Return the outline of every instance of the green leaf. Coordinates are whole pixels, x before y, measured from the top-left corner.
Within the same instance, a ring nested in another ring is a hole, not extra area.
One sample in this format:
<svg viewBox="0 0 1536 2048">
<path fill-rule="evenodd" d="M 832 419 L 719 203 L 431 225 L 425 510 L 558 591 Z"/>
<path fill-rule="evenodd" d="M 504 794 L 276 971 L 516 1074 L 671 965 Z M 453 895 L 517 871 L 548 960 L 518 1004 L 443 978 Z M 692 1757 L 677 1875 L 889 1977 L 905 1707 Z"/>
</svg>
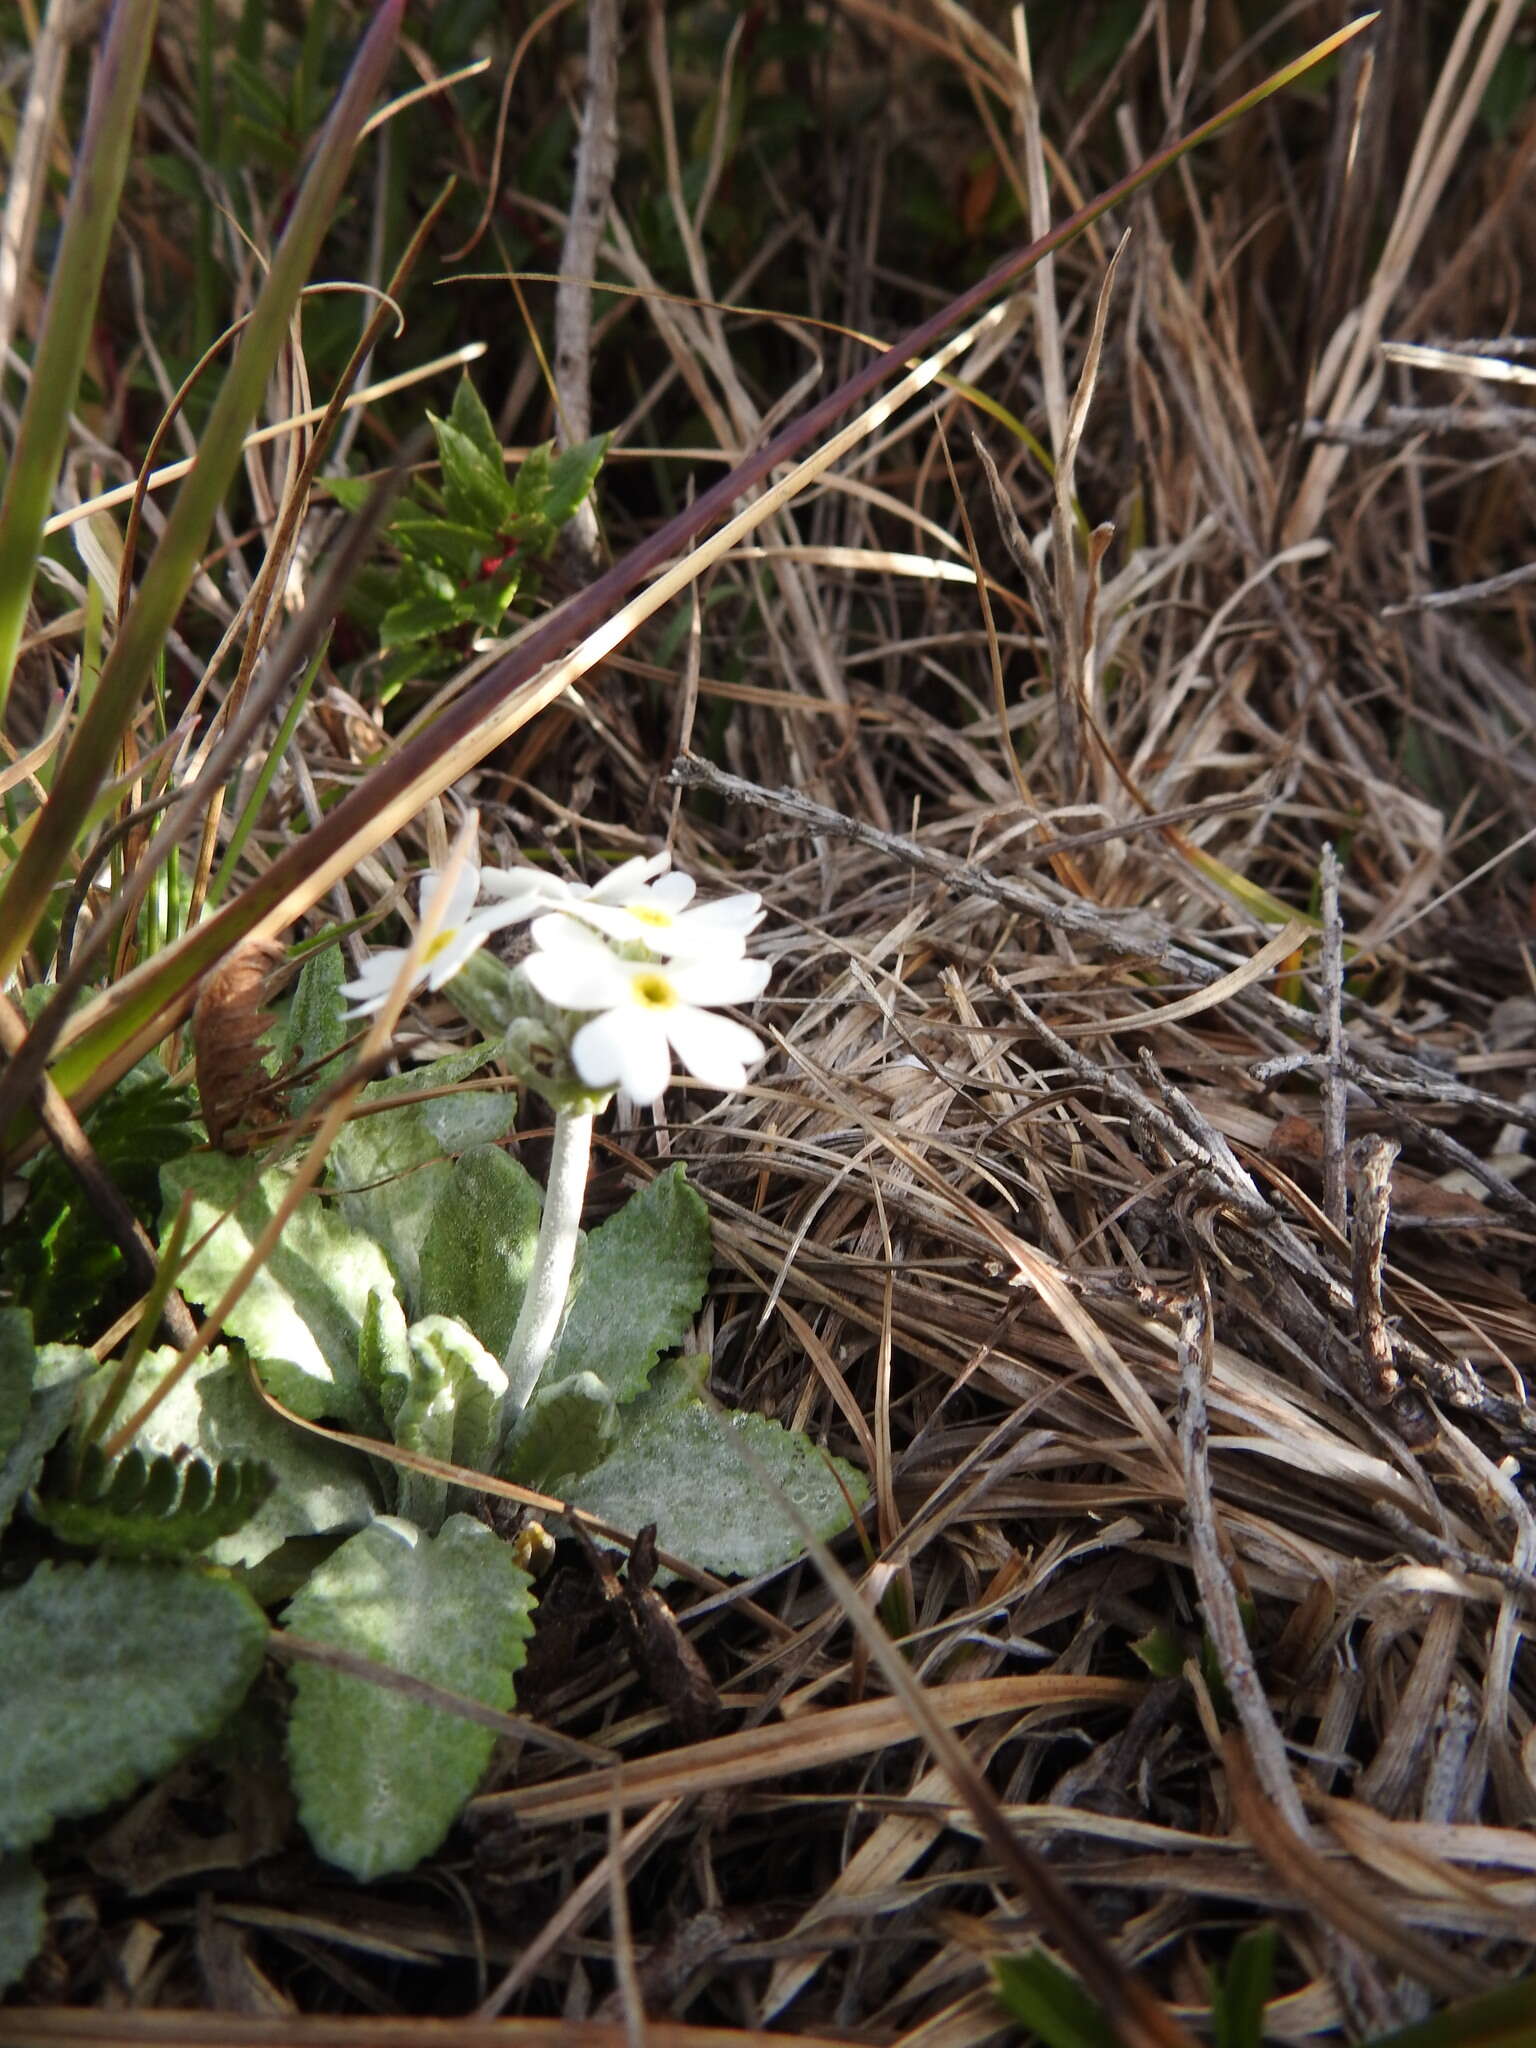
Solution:
<svg viewBox="0 0 1536 2048">
<path fill-rule="evenodd" d="M 1501 52 L 1484 92 L 1480 112 L 1495 141 L 1502 142 L 1514 124 L 1529 106 L 1536 89 L 1536 54 L 1524 44 L 1512 43 Z"/>
<path fill-rule="evenodd" d="M 501 1432 L 502 1408 L 509 1382 L 501 1365 L 462 1322 L 448 1315 L 431 1315 L 412 1325 L 408 1334 L 414 1357 L 433 1356 L 441 1365 L 454 1388 L 454 1424 L 449 1455 L 461 1467 L 489 1473 Z"/>
<path fill-rule="evenodd" d="M 237 1456 L 212 1467 L 202 1460 L 162 1454 L 147 1458 L 137 1447 L 110 1464 L 95 1444 L 87 1448 L 71 1495 L 31 1497 L 29 1511 L 67 1544 L 108 1550 L 119 1555 L 174 1557 L 197 1554 L 247 1524 L 275 1489 L 276 1473 L 258 1460 Z"/>
<path fill-rule="evenodd" d="M 472 621 L 487 636 L 500 630 L 504 614 L 519 588 L 523 578 L 524 566 L 521 560 L 515 557 L 502 565 L 492 576 L 480 578 L 468 585 L 462 594 L 461 602 L 467 607 Z"/>
<path fill-rule="evenodd" d="M 88 1566 L 42 1564 L 19 1590 L 0 1597 L 0 1696 L 6 1700 L 6 1762 L 0 1773 L 0 1846 L 19 1847 L 45 1836 L 57 1818 L 94 1812 L 163 1772 L 216 1731 L 243 1698 L 261 1663 L 268 1629 L 260 1609 L 237 1585 L 193 1569 L 105 1558 Z"/>
<path fill-rule="evenodd" d="M 679 1165 L 668 1169 L 589 1235 L 582 1277 L 555 1353 L 542 1379 L 548 1385 L 581 1371 L 594 1372 L 622 1404 L 642 1392 L 660 1355 L 681 1343 L 705 1296 L 711 1259 L 711 1241 L 707 1209 Z"/>
<path fill-rule="evenodd" d="M 518 970 L 483 947 L 476 951 L 446 986 L 447 995 L 463 1016 L 488 1037 L 499 1040 L 513 1021 L 523 1016 L 529 992 Z"/>
<path fill-rule="evenodd" d="M 420 1252 L 416 1315 L 452 1315 L 465 1325 L 498 1360 L 506 1356 L 517 1322 L 536 1250 L 541 1210 L 541 1191 L 520 1163 L 494 1145 L 465 1152 L 454 1165 L 438 1195 Z"/>
<path fill-rule="evenodd" d="M 377 1417 L 358 1370 L 359 1337 L 370 1294 L 393 1295 L 392 1277 L 382 1251 L 330 1204 L 309 1193 L 284 1225 L 281 1238 L 225 1320 L 225 1329 L 244 1343 L 273 1393 L 308 1420 L 338 1419 L 354 1429 L 376 1433 Z M 182 1293 L 205 1309 L 219 1300 L 287 1192 L 291 1176 L 277 1168 L 254 1178 L 248 1163 L 202 1152 L 170 1166 L 161 1177 L 168 1218 L 185 1192 L 193 1198 L 189 1232 L 194 1242 L 211 1232 L 182 1270 Z"/>
<path fill-rule="evenodd" d="M 444 503 L 451 522 L 482 530 L 490 542 L 500 535 L 515 509 L 514 494 L 507 484 L 499 452 L 494 459 L 456 426 L 429 413 L 442 466 Z"/>
<path fill-rule="evenodd" d="M 523 1662 L 533 1602 L 529 1579 L 490 1530 L 469 1516 L 452 1516 L 435 1538 L 392 1518 L 382 1518 L 338 1549 L 288 1608 L 284 1624 L 296 1634 L 357 1653 L 505 1712 L 514 1702 L 514 1674 Z M 410 1867 L 437 1848 L 485 1769 L 495 1737 L 491 1730 L 360 1679 L 302 1662 L 294 1670 L 295 1699 L 289 1734 L 290 1767 L 304 1825 L 317 1852 L 363 1881 Z"/>
<path fill-rule="evenodd" d="M 354 514 L 364 511 L 372 496 L 375 486 L 371 479 L 337 476 L 318 479 L 316 487 L 331 496 L 342 509 Z"/>
<path fill-rule="evenodd" d="M 434 639 L 473 621 L 473 605 L 455 586 L 446 593 L 439 589 L 420 591 L 391 606 L 380 623 L 379 634 L 381 647 L 395 648 L 421 641 Z"/>
<path fill-rule="evenodd" d="M 1046 1952 L 1038 1949 L 1026 1956 L 994 1958 L 992 1966 L 999 1998 L 1011 2016 L 1049 2048 L 1112 2048 L 1117 2036 L 1098 2004 L 1076 1979 L 1059 1966 Z"/>
<path fill-rule="evenodd" d="M 337 1077 L 345 1063 L 332 1057 L 352 1034 L 345 1016 L 346 1000 L 339 991 L 348 974 L 340 945 L 333 945 L 311 956 L 304 964 L 288 1008 L 273 1036 L 281 1066 L 314 1070 L 292 1091 L 292 1106 L 296 1115 Z"/>
<path fill-rule="evenodd" d="M 382 1414 L 391 1432 L 411 1386 L 412 1368 L 405 1321 L 397 1299 L 376 1294 L 369 1297 L 359 1338 L 359 1377 Z"/>
<path fill-rule="evenodd" d="M 16 1983 L 41 1947 L 46 1931 L 45 1882 L 28 1856 L 17 1854 L 0 1858 L 0 1995 Z"/>
<path fill-rule="evenodd" d="M 2 1308 L 0 1312 L 0 1466 L 19 1441 L 31 1407 L 35 1354 L 30 1313 L 20 1308 Z"/>
<path fill-rule="evenodd" d="M 1215 2048 L 1261 2048 L 1265 2037 L 1264 2010 L 1273 1988 L 1277 1930 L 1271 1921 L 1244 1933 L 1234 1944 L 1229 1959 L 1214 1990 L 1212 2000 L 1212 2026 Z"/>
<path fill-rule="evenodd" d="M 620 1414 L 612 1393 L 593 1373 L 583 1371 L 553 1385 L 539 1386 L 511 1432 L 501 1469 L 504 1478 L 557 1495 L 565 1484 L 590 1471 L 609 1453 L 620 1431 Z"/>
<path fill-rule="evenodd" d="M 849 1500 L 858 1508 L 868 1496 L 867 1482 L 851 1465 L 820 1450 L 809 1438 L 753 1413 L 717 1414 L 696 1396 L 695 1361 L 679 1361 L 659 1372 L 651 1388 L 621 1411 L 619 1446 L 600 1466 L 576 1480 L 569 1492 L 571 1503 L 629 1530 L 656 1521 L 660 1547 L 721 1575 L 753 1576 L 788 1561 L 802 1552 L 801 1538 L 774 1495 L 734 1451 L 729 1437 L 736 1434 L 822 1539 L 832 1537 L 850 1523 Z"/>
<path fill-rule="evenodd" d="M 455 1155 L 505 1138 L 516 1125 L 516 1093 L 454 1088 L 475 1074 L 494 1056 L 495 1046 L 484 1045 L 367 1086 L 361 1091 L 360 1105 L 370 1110 L 346 1124 L 332 1148 L 331 1169 L 347 1222 L 380 1243 L 398 1280 L 402 1297 L 413 1316 L 421 1312 L 420 1254 L 437 1206 L 452 1181 Z M 393 1109 L 375 1109 L 400 1095 L 449 1091 Z"/>
<path fill-rule="evenodd" d="M 67 1427 L 82 1383 L 96 1370 L 96 1361 L 90 1352 L 69 1346 L 47 1345 L 35 1349 L 31 1370 L 32 1387 L 27 1410 L 18 1432 L 0 1464 L 0 1531 L 6 1527 L 22 1495 L 35 1484 L 47 1455 Z M 13 1346 L 19 1325 L 10 1321 L 11 1316 L 26 1320 L 26 1310 L 11 1310 L 3 1312 Z"/>
<path fill-rule="evenodd" d="M 552 443 L 532 447 L 517 468 L 510 490 L 510 522 L 523 532 L 531 530 L 542 540 L 537 530 L 546 525 L 544 507 L 549 494 L 551 471 Z"/>
<path fill-rule="evenodd" d="M 0 1233 L 0 1282 L 11 1299 L 32 1311 L 34 1332 L 45 1341 L 92 1338 L 140 1291 L 128 1278 L 122 1251 L 56 1150 L 50 1149 L 28 1168 L 26 1202 Z M 141 1221 L 152 1225 L 157 1209 L 160 1165 L 186 1154 L 199 1139 L 191 1093 L 173 1087 L 156 1058 L 134 1067 L 86 1119 L 86 1130 L 102 1166 Z"/>
<path fill-rule="evenodd" d="M 1130 1648 L 1154 1676 L 1164 1678 L 1180 1676 L 1184 1668 L 1185 1650 L 1178 1633 L 1165 1625 L 1158 1625 L 1130 1643 Z"/>
<path fill-rule="evenodd" d="M 188 1446 L 213 1466 L 242 1454 L 259 1460 L 275 1474 L 275 1488 L 236 1531 L 219 1538 L 208 1551 L 209 1561 L 227 1567 L 253 1567 L 293 1537 L 335 1536 L 364 1526 L 378 1510 L 378 1494 L 364 1459 L 342 1445 L 328 1443 L 286 1423 L 261 1400 L 244 1365 L 231 1362 L 228 1350 L 217 1348 L 196 1362 L 140 1428 L 136 1445 L 144 1451 L 171 1453 Z M 124 1413 L 145 1399 L 175 1362 L 176 1352 L 168 1346 L 147 1354 L 136 1373 Z M 80 1413 L 89 1415 L 111 1375 L 112 1367 L 103 1367 Z M 389 1306 L 405 1340 L 398 1304 L 391 1296 Z"/>
<path fill-rule="evenodd" d="M 452 577 L 462 580 L 478 575 L 481 562 L 490 550 L 487 535 L 478 527 L 465 526 L 424 511 L 409 510 L 396 515 L 390 526 L 390 537 L 403 553 L 415 562 L 434 565 Z"/>
<path fill-rule="evenodd" d="M 395 1442 L 401 1449 L 488 1473 L 500 1434 L 502 1407 L 508 1383 L 502 1368 L 462 1323 L 447 1315 L 432 1315 L 412 1325 L 409 1331 L 409 1380 L 391 1421 Z M 434 1533 L 450 1508 L 467 1508 L 473 1504 L 465 1489 L 453 1487 L 436 1476 L 401 1467 L 397 1472 L 400 1514 Z"/>
<path fill-rule="evenodd" d="M 500 472 L 504 466 L 503 452 L 493 422 L 466 370 L 456 388 L 449 418 L 453 426 Z"/>
<path fill-rule="evenodd" d="M 445 1463 L 451 1460 L 454 1422 L 455 1385 L 443 1359 L 432 1346 L 411 1344 L 411 1378 L 392 1425 L 395 1444 L 402 1450 Z M 447 1511 L 448 1482 L 436 1476 L 403 1466 L 396 1469 L 398 1515 L 432 1536 L 440 1529 Z"/>
<path fill-rule="evenodd" d="M 549 470 L 546 493 L 541 510 L 543 518 L 556 530 L 566 523 L 590 493 L 607 450 L 609 436 L 599 436 L 568 448 L 555 459 Z"/>
</svg>

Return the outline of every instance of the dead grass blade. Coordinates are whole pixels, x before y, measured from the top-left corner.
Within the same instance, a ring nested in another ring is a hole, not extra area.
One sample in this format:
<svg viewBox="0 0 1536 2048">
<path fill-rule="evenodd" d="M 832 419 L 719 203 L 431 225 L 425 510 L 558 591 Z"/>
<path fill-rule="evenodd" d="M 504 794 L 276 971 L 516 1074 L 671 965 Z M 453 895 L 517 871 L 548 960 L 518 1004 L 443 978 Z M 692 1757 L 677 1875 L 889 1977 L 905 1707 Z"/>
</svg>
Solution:
<svg viewBox="0 0 1536 2048">
<path fill-rule="evenodd" d="M 710 1739 L 679 1752 L 624 1763 L 616 1794 L 625 1810 L 835 1765 L 918 1737 L 904 1703 L 894 1698 L 800 1714 L 791 1720 Z M 1132 1680 L 1027 1675 L 958 1682 L 925 1689 L 925 1699 L 943 1725 L 954 1728 L 993 1714 L 1017 1714 L 1040 1707 L 1085 1708 L 1133 1700 L 1141 1688 Z M 614 1773 L 606 1771 L 480 1797 L 471 1810 L 481 1815 L 515 1816 L 526 1824 L 551 1824 L 605 1814 L 615 1794 Z"/>
</svg>

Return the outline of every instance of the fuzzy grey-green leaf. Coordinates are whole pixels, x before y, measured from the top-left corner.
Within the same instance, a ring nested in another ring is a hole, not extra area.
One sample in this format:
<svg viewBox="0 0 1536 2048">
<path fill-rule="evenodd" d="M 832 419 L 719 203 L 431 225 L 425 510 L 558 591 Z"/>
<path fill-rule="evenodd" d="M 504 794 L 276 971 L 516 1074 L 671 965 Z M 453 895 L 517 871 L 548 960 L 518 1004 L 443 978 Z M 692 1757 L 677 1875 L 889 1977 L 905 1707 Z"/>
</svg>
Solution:
<svg viewBox="0 0 1536 2048">
<path fill-rule="evenodd" d="M 419 1312 L 420 1252 L 439 1202 L 453 1175 L 454 1155 L 504 1138 L 515 1125 L 518 1104 L 513 1093 L 456 1088 L 486 1065 L 496 1048 L 484 1045 L 365 1087 L 359 1101 L 370 1113 L 356 1117 L 338 1134 L 330 1164 L 346 1220 L 381 1244 L 412 1318 Z M 382 1108 L 396 1097 L 426 1093 L 430 1098 Z"/>
<path fill-rule="evenodd" d="M 411 1373 L 409 1386 L 391 1425 L 395 1443 L 403 1451 L 444 1463 L 451 1462 L 453 1441 L 455 1386 L 443 1358 L 430 1347 L 411 1345 Z M 431 1535 L 440 1528 L 447 1510 L 448 1483 L 435 1475 L 406 1466 L 396 1472 L 398 1514 Z"/>
<path fill-rule="evenodd" d="M 365 1433 L 376 1425 L 376 1414 L 358 1373 L 359 1336 L 370 1293 L 393 1297 L 392 1276 L 380 1247 L 352 1226 L 336 1206 L 311 1193 L 302 1198 L 284 1224 L 281 1237 L 225 1319 L 225 1328 L 244 1343 L 276 1395 L 308 1420 L 335 1418 Z M 277 1169 L 253 1178 L 247 1162 L 199 1152 L 164 1167 L 160 1180 L 168 1216 L 185 1193 L 192 1197 L 190 1235 L 197 1248 L 179 1276 L 184 1295 L 206 1309 L 220 1299 L 288 1191 L 291 1176 Z"/>
<path fill-rule="evenodd" d="M 706 1207 L 678 1165 L 665 1171 L 589 1235 L 581 1280 L 555 1354 L 542 1379 L 548 1385 L 581 1371 L 592 1371 L 622 1404 L 643 1390 L 660 1355 L 680 1345 L 706 1294 L 712 1244 Z"/>
<path fill-rule="evenodd" d="M 45 1563 L 17 1590 L 0 1597 L 0 1697 L 6 1701 L 4 1759 L 0 1764 L 0 1848 L 22 1847 L 46 1835 L 57 1818 L 93 1812 L 160 1774 L 216 1731 L 243 1698 L 261 1663 L 267 1630 L 262 1610 L 233 1582 L 175 1566 L 104 1559 L 87 1566 Z"/>
<path fill-rule="evenodd" d="M 23 1494 L 35 1483 L 46 1455 L 67 1427 L 82 1384 L 97 1367 L 92 1353 L 72 1346 L 47 1345 L 38 1347 L 33 1357 L 31 1394 L 21 1428 L 0 1463 L 0 1530 L 4 1530 Z"/>
<path fill-rule="evenodd" d="M 76 1487 L 68 1493 L 29 1497 L 29 1511 L 65 1543 L 129 1556 L 174 1558 L 196 1554 L 233 1535 L 253 1518 L 276 1487 L 276 1472 L 260 1460 L 237 1455 L 216 1466 L 165 1454 L 147 1459 L 136 1449 L 109 1465 L 97 1444 L 87 1447 Z"/>
<path fill-rule="evenodd" d="M 292 1089 L 292 1107 L 296 1113 L 327 1086 L 341 1069 L 342 1062 L 334 1056 L 352 1032 L 345 1016 L 346 1003 L 340 989 L 347 974 L 340 945 L 329 945 L 308 959 L 303 966 L 291 1000 L 273 1036 L 281 1065 L 304 1069 L 304 1078 Z"/>
<path fill-rule="evenodd" d="M 594 1468 L 612 1448 L 620 1429 L 619 1411 L 611 1391 L 593 1373 L 581 1372 L 557 1383 L 537 1388 L 510 1437 L 501 1470 L 504 1477 L 546 1492 L 557 1493 L 562 1483 Z"/>
<path fill-rule="evenodd" d="M 442 1186 L 420 1253 L 418 1292 L 412 1319 L 447 1314 L 466 1326 L 497 1359 L 505 1358 L 514 1333 L 536 1247 L 541 1210 L 540 1192 L 524 1168 L 499 1148 L 483 1146 L 462 1154 Z"/>
<path fill-rule="evenodd" d="M 619 1444 L 603 1463 L 571 1484 L 571 1503 L 629 1530 L 656 1522 L 658 1546 L 722 1576 L 752 1576 L 787 1562 L 803 1550 L 801 1537 L 775 1495 L 737 1453 L 730 1439 L 734 1433 L 822 1539 L 840 1532 L 868 1496 L 867 1482 L 854 1467 L 822 1450 L 807 1437 L 757 1414 L 713 1412 L 693 1392 L 693 1373 L 685 1360 L 664 1370 L 646 1393 L 622 1411 Z"/>
<path fill-rule="evenodd" d="M 207 1552 L 210 1561 L 223 1566 L 255 1566 L 290 1538 L 349 1533 L 366 1523 L 378 1509 L 378 1494 L 364 1459 L 341 1445 L 324 1442 L 282 1420 L 260 1399 L 244 1366 L 232 1363 L 228 1351 L 220 1347 L 194 1363 L 142 1426 L 137 1441 L 144 1451 L 170 1453 L 185 1445 L 215 1464 L 241 1454 L 258 1458 L 273 1469 L 278 1482 L 270 1495 L 234 1533 L 221 1537 Z M 128 1397 L 135 1406 L 159 1383 L 176 1359 L 168 1346 L 145 1355 Z M 88 1415 L 112 1371 L 104 1366 L 82 1411 Z"/>
<path fill-rule="evenodd" d="M 414 1357 L 431 1354 L 440 1360 L 454 1388 L 451 1458 L 455 1464 L 478 1471 L 489 1472 L 500 1435 L 502 1409 L 508 1384 L 502 1365 L 463 1323 L 453 1316 L 432 1314 L 411 1325 L 408 1335 Z"/>
<path fill-rule="evenodd" d="M 295 1634 L 355 1652 L 503 1711 L 514 1702 L 514 1674 L 523 1662 L 533 1603 L 528 1576 L 512 1562 L 510 1550 L 480 1522 L 458 1514 L 434 1538 L 395 1518 L 381 1518 L 336 1551 L 289 1606 L 284 1622 Z M 438 1847 L 484 1770 L 495 1737 L 491 1729 L 316 1663 L 296 1665 L 288 1754 L 301 1817 L 316 1851 L 363 1881 L 410 1867 Z"/>
</svg>

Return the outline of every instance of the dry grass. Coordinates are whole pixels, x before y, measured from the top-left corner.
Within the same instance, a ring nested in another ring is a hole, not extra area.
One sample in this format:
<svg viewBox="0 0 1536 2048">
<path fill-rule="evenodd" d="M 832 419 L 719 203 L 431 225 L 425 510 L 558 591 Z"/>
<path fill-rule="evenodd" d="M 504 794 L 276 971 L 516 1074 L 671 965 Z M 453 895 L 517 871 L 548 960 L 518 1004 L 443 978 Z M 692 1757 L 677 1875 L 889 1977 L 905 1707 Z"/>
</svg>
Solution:
<svg viewBox="0 0 1536 2048">
<path fill-rule="evenodd" d="M 1361 2036 L 1529 1969 L 1536 1893 L 1536 1698 L 1527 1643 L 1536 1609 L 1533 1239 L 1529 860 L 1531 585 L 1444 610 L 1422 600 L 1525 563 L 1533 484 L 1522 390 L 1381 359 L 1383 337 L 1460 344 L 1516 327 L 1533 234 L 1520 179 L 1536 127 L 1491 143 L 1475 123 L 1482 76 L 1517 25 L 1510 5 L 1397 11 L 1382 31 L 1351 151 L 1349 107 L 1279 106 L 1054 261 L 954 377 L 983 389 L 1063 454 L 1059 485 L 959 388 L 889 426 L 715 569 L 670 662 L 642 638 L 458 791 L 505 850 L 674 846 L 680 865 L 765 893 L 775 1055 L 738 1098 L 668 1097 L 674 1121 L 617 1134 L 593 1201 L 678 1158 L 710 1200 L 722 1271 L 699 1337 L 723 1397 L 809 1428 L 872 1474 L 866 1549 L 841 1552 L 1015 1831 L 1161 1998 L 1196 2023 L 1236 1930 L 1273 1919 L 1282 1937 L 1273 2037 Z M 253 1777 L 216 1858 L 160 1793 L 86 1849 L 98 1875 L 175 1884 L 103 1944 L 88 1882 L 60 1996 L 269 2013 L 394 2010 L 668 2020 L 929 2048 L 1003 2037 L 984 1963 L 1033 1937 L 1018 1894 L 813 1563 L 696 1602 L 688 1627 L 729 1709 L 719 1734 L 684 1749 L 622 1656 L 580 1559 L 557 1568 L 520 1712 L 624 1756 L 625 1773 L 510 1748 L 454 1857 L 398 1890 L 343 1894 L 297 1852 Z M 877 62 L 949 171 L 994 123 L 1032 203 L 1038 163 L 1084 188 L 1181 123 L 1240 39 L 1221 8 L 1193 65 L 1158 0 L 1094 117 L 949 4 L 903 17 L 863 0 L 837 14 L 828 94 Z M 618 446 L 661 443 L 676 381 L 727 460 L 771 430 L 779 400 L 737 368 L 756 276 L 711 273 L 707 192 L 684 242 L 697 307 L 648 296 L 622 316 L 665 354 Z M 819 227 L 788 210 L 771 263 L 832 320 L 894 332 L 910 290 L 885 267 L 886 136 L 867 131 Z M 356 770 L 372 720 L 333 684 L 306 727 L 305 772 L 273 801 L 307 806 Z M 407 833 L 353 884 L 361 910 L 430 847 Z M 649 292 L 621 188 L 605 261 Z M 857 345 L 801 329 L 807 371 Z M 676 753 L 713 756 L 684 795 L 665 776 Z M 35 2013 L 27 2039 L 83 2039 Z M 659 13 L 651 86 L 669 90 Z"/>
</svg>

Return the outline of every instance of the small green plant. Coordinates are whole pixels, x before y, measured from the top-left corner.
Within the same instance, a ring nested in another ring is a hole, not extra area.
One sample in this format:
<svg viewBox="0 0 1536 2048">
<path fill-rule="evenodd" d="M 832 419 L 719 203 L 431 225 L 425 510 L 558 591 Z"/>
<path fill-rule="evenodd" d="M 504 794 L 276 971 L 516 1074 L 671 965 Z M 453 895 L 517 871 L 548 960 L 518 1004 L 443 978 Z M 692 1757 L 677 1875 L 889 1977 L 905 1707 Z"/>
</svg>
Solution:
<svg viewBox="0 0 1536 2048">
<path fill-rule="evenodd" d="M 34 1332 L 42 1342 L 90 1340 L 128 1305 L 135 1295 L 120 1244 L 85 1196 L 62 1157 L 52 1150 L 39 1154 L 16 1174 L 8 1218 L 0 1228 L 0 1283 L 11 1303 L 30 1310 Z M 199 1142 L 192 1093 L 173 1086 L 157 1056 L 151 1055 L 134 1068 L 85 1120 L 85 1131 L 103 1171 L 141 1222 L 153 1226 L 159 1210 L 159 1169 Z"/>
<path fill-rule="evenodd" d="M 1041 1948 L 1026 1955 L 996 1958 L 992 1964 L 996 1994 L 1007 2014 L 1026 2030 L 1024 2039 L 1051 2048 L 1118 2048 L 1123 2037 L 1090 1991 Z M 1364 2048 L 1525 2048 L 1536 2036 L 1536 1978 L 1527 1977 L 1448 2007 L 1436 2016 L 1371 2040 Z M 1266 2030 L 1265 2013 L 1274 1988 L 1276 1931 L 1272 1924 L 1249 1930 L 1236 1940 L 1224 1967 L 1211 1972 L 1209 2036 L 1213 2048 L 1263 2048 L 1267 2041 L 1288 2037 Z"/>
<path fill-rule="evenodd" d="M 555 456 L 552 443 L 531 449 L 509 480 L 493 423 L 466 373 L 459 384 L 447 419 L 429 414 L 441 469 L 441 490 L 418 483 L 393 515 L 386 534 L 397 561 L 362 572 L 350 604 L 356 620 L 375 636 L 383 653 L 381 685 L 386 698 L 409 679 L 432 674 L 461 662 L 476 640 L 495 636 L 514 597 L 533 595 L 541 562 L 548 556 L 560 531 L 591 491 L 606 447 L 606 438 L 589 439 Z M 341 478 L 329 486 L 339 501 L 357 511 L 366 500 L 367 486 Z"/>
<path fill-rule="evenodd" d="M 998 1998 L 1010 2015 L 1029 2031 L 1027 2036 L 1049 2048 L 1114 2048 L 1120 2036 L 1097 2001 L 1083 1985 L 1041 1948 L 1026 1955 L 996 1959 L 993 1966 Z M 1224 1970 L 1212 1973 L 1210 2021 L 1211 2048 L 1264 2048 L 1264 2009 L 1274 1983 L 1275 1929 L 1266 1925 L 1239 1936 Z"/>
</svg>

